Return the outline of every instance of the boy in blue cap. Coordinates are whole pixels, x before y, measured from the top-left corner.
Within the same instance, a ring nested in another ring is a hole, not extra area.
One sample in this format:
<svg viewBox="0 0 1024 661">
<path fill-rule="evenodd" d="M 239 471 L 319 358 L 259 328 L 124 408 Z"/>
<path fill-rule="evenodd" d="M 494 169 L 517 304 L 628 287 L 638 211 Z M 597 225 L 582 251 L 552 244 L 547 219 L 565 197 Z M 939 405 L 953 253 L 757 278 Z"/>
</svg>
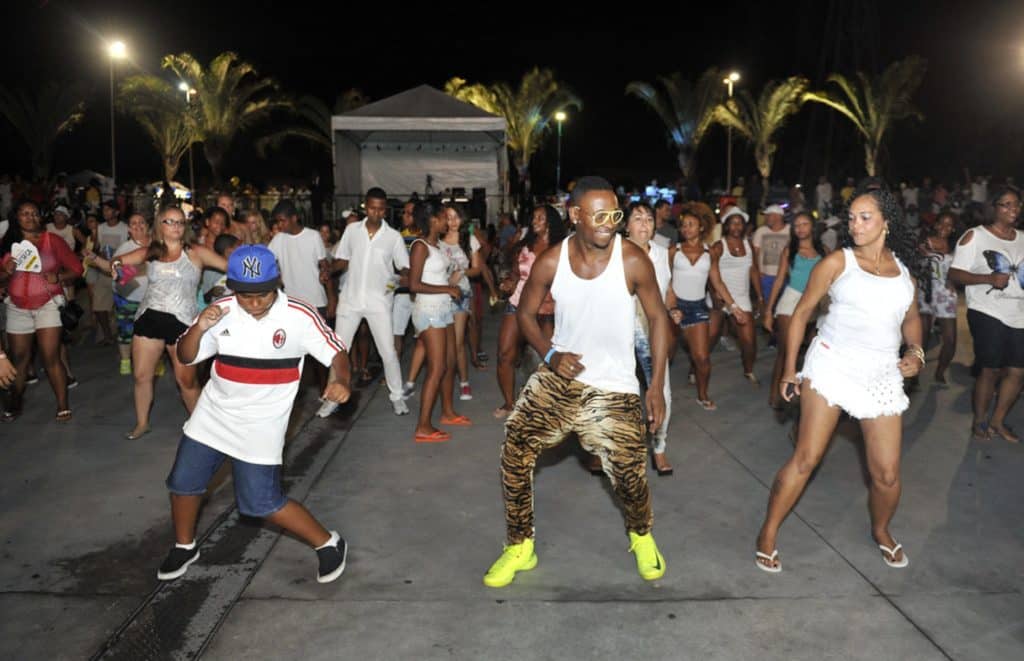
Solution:
<svg viewBox="0 0 1024 661">
<path fill-rule="evenodd" d="M 327 384 L 323 398 L 343 404 L 350 396 L 350 369 L 346 349 L 310 304 L 281 292 L 281 277 L 274 255 L 263 245 L 246 245 L 235 250 L 229 258 L 226 285 L 235 294 L 212 302 L 197 318 L 177 343 L 178 358 L 185 364 L 194 364 L 215 356 L 210 377 L 185 428 L 168 481 L 176 543 L 157 573 L 160 580 L 179 578 L 200 555 L 194 536 L 199 508 L 208 483 L 227 457 L 231 457 L 236 501 L 241 514 L 260 517 L 294 534 L 315 549 L 319 559 L 318 582 L 325 583 L 338 579 L 344 569 L 348 546 L 338 533 L 324 528 L 302 505 L 283 496 L 280 485 L 282 456 L 286 427 L 299 384 L 304 356 L 310 354 L 323 365 L 332 367 L 337 379 Z"/>
</svg>

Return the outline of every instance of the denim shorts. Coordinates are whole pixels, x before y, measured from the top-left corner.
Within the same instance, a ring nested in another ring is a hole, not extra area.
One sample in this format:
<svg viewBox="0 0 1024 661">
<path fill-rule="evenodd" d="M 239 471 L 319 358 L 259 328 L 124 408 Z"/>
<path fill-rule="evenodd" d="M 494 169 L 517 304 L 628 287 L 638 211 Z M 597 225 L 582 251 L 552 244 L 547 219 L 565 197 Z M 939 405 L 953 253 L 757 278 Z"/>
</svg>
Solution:
<svg viewBox="0 0 1024 661">
<path fill-rule="evenodd" d="M 451 302 L 441 303 L 418 304 L 414 302 L 412 313 L 412 321 L 417 335 L 430 328 L 444 328 L 454 323 L 454 306 Z"/>
<path fill-rule="evenodd" d="M 464 313 L 468 314 L 472 313 L 473 297 L 472 289 L 468 291 L 463 291 L 463 296 L 457 301 L 453 301 L 453 313 Z"/>
<path fill-rule="evenodd" d="M 253 464 L 232 458 L 232 471 L 236 500 L 240 512 L 247 516 L 266 517 L 280 510 L 288 501 L 281 491 L 281 465 Z M 209 482 L 228 456 L 183 434 L 180 440 L 174 465 L 166 481 L 166 485 L 171 494 L 187 496 L 205 494 Z"/>
<path fill-rule="evenodd" d="M 677 309 L 682 313 L 683 317 L 680 323 L 680 327 L 684 328 L 709 321 L 709 312 L 705 298 L 693 301 L 689 301 L 681 299 L 677 299 Z"/>
</svg>

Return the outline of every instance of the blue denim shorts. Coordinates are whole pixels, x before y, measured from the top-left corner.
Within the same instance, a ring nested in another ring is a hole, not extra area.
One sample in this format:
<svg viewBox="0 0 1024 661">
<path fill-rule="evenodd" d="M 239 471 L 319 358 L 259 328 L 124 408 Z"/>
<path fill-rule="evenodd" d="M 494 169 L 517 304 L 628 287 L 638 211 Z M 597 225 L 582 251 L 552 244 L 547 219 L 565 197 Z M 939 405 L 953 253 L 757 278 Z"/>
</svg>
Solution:
<svg viewBox="0 0 1024 661">
<path fill-rule="evenodd" d="M 412 322 L 417 335 L 430 328 L 444 328 L 454 323 L 454 304 L 450 303 L 436 304 L 418 305 L 414 303 L 412 314 Z"/>
<path fill-rule="evenodd" d="M 287 498 L 281 493 L 281 465 L 253 464 L 232 458 L 232 470 L 236 500 L 240 513 L 254 517 L 266 517 L 278 511 L 287 503 Z M 228 456 L 183 434 L 180 440 L 174 465 L 166 481 L 167 490 L 176 495 L 204 495 L 209 482 Z"/>
<path fill-rule="evenodd" d="M 453 313 L 461 313 L 472 314 L 473 295 L 472 290 L 467 291 L 463 291 L 463 296 L 457 301 L 453 301 Z"/>
<path fill-rule="evenodd" d="M 705 298 L 693 301 L 689 301 L 681 299 L 677 299 L 677 309 L 682 313 L 683 317 L 680 323 L 680 327 L 684 328 L 709 321 L 709 312 Z"/>
</svg>

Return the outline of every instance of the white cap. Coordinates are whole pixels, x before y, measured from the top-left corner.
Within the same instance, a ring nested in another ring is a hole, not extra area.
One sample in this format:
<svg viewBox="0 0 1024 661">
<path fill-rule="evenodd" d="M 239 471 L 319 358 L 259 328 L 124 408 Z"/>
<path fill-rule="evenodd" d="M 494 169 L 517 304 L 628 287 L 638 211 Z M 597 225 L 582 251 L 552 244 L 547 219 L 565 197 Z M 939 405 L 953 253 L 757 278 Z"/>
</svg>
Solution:
<svg viewBox="0 0 1024 661">
<path fill-rule="evenodd" d="M 772 204 L 763 210 L 763 214 L 766 215 L 776 214 L 785 216 L 785 209 L 780 205 L 776 204 Z"/>
<path fill-rule="evenodd" d="M 341 218 L 343 219 L 347 219 L 352 215 L 355 213 L 352 209 L 347 209 L 341 212 Z"/>
<path fill-rule="evenodd" d="M 729 206 L 721 213 L 721 222 L 724 224 L 729 217 L 736 215 L 741 216 L 744 222 L 745 223 L 749 222 L 749 215 L 737 206 Z"/>
<path fill-rule="evenodd" d="M 71 214 L 67 207 L 63 205 L 57 205 L 53 210 L 53 214 L 60 213 L 70 218 Z"/>
</svg>

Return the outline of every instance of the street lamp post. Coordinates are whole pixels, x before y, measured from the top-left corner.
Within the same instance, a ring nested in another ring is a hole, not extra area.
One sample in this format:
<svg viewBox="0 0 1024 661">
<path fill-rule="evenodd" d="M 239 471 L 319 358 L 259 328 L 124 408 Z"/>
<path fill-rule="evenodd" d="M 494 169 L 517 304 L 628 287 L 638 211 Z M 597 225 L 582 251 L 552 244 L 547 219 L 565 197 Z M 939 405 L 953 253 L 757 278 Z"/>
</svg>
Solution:
<svg viewBox="0 0 1024 661">
<path fill-rule="evenodd" d="M 111 136 L 111 176 L 112 182 L 116 187 L 116 159 L 115 136 L 115 90 L 114 86 L 115 70 L 115 60 L 124 59 L 127 55 L 126 45 L 121 41 L 114 41 L 108 45 L 108 51 L 110 67 L 110 114 Z"/>
<path fill-rule="evenodd" d="M 726 188 L 726 195 L 731 195 L 732 187 L 732 126 L 727 126 L 727 165 Z M 735 83 L 739 81 L 740 77 L 739 72 L 733 71 L 727 77 L 723 79 L 723 83 L 727 85 L 729 99 L 733 98 L 733 88 Z"/>
<path fill-rule="evenodd" d="M 560 170 L 561 150 L 562 128 L 563 123 L 567 117 L 566 113 L 562 111 L 557 111 L 554 116 L 557 123 L 557 134 L 556 179 L 556 184 L 555 193 L 557 194 L 560 188 Z"/>
<path fill-rule="evenodd" d="M 193 152 L 193 144 L 191 141 L 188 148 L 189 156 L 189 167 L 190 189 L 193 200 L 193 206 L 195 203 L 195 186 L 194 175 Z M 179 85 L 179 89 L 185 93 L 187 110 L 190 110 L 191 96 L 196 93 L 195 89 L 190 87 L 186 82 L 182 81 Z"/>
</svg>

